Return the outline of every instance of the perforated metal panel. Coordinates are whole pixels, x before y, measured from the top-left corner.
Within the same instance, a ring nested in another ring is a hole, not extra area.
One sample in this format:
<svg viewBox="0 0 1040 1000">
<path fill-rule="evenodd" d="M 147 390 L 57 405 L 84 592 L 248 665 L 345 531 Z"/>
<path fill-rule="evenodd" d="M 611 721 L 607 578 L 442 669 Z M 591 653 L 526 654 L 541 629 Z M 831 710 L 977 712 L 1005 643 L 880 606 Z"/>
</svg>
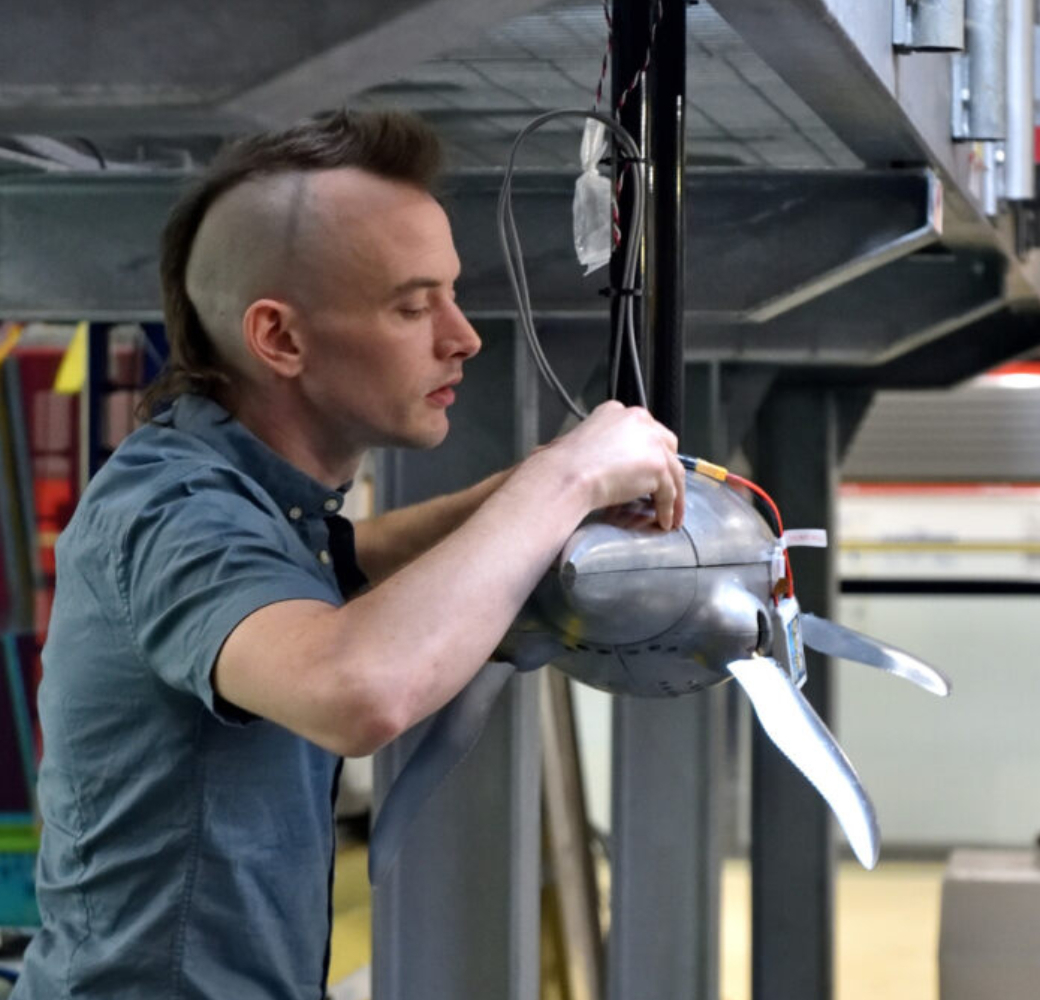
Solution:
<svg viewBox="0 0 1040 1000">
<path fill-rule="evenodd" d="M 486 33 L 477 43 L 417 67 L 405 77 L 362 94 L 357 103 L 369 106 L 394 106 L 415 109 L 434 122 L 448 142 L 454 167 L 503 166 L 515 133 L 539 112 L 559 107 L 592 107 L 608 35 L 603 6 L 595 3 L 565 3 L 514 19 Z M 687 23 L 689 62 L 687 86 L 688 99 L 687 156 L 692 162 L 790 167 L 856 166 L 858 161 L 808 108 L 706 3 L 688 8 Z M 525 166 L 556 166 L 577 163 L 578 138 L 573 122 L 545 128 L 525 146 Z M 603 89 L 609 102 L 609 80 Z"/>
</svg>

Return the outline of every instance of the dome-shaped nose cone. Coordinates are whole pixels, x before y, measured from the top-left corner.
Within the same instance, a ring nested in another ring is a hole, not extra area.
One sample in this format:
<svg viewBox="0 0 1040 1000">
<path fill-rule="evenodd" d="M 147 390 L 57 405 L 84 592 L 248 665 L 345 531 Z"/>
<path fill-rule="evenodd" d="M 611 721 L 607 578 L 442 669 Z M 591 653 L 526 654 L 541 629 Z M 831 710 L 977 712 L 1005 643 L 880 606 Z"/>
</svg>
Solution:
<svg viewBox="0 0 1040 1000">
<path fill-rule="evenodd" d="M 610 644 L 641 642 L 668 629 L 682 617 L 696 596 L 696 551 L 685 529 L 667 532 L 644 523 L 635 528 L 605 521 L 594 521 L 578 529 L 563 550 L 555 567 L 543 580 L 535 594 L 535 601 L 543 617 L 571 641 Z"/>
</svg>

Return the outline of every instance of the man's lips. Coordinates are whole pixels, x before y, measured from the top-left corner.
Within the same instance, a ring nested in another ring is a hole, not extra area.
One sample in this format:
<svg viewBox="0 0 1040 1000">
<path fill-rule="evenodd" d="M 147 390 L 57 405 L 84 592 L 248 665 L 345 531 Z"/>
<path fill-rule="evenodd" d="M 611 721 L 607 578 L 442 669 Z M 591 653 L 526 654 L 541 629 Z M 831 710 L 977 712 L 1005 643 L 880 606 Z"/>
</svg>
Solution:
<svg viewBox="0 0 1040 1000">
<path fill-rule="evenodd" d="M 452 405 L 455 400 L 455 392 L 453 387 L 459 383 L 453 382 L 441 387 L 428 394 L 426 398 L 436 405 L 446 407 Z"/>
</svg>

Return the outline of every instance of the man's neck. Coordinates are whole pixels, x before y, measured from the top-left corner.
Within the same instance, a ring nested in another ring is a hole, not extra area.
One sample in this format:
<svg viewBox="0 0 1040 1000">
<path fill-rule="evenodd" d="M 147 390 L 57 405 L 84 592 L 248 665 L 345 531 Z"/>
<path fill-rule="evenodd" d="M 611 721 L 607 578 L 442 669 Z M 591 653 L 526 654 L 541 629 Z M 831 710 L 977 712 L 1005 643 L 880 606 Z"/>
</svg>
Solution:
<svg viewBox="0 0 1040 1000">
<path fill-rule="evenodd" d="M 324 447 L 321 432 L 316 429 L 311 432 L 307 421 L 261 393 L 253 393 L 249 398 L 263 402 L 241 401 L 233 412 L 236 419 L 266 445 L 291 464 L 314 479 L 334 489 L 354 479 L 364 453 L 361 449 L 355 454 L 338 451 L 333 455 Z"/>
</svg>

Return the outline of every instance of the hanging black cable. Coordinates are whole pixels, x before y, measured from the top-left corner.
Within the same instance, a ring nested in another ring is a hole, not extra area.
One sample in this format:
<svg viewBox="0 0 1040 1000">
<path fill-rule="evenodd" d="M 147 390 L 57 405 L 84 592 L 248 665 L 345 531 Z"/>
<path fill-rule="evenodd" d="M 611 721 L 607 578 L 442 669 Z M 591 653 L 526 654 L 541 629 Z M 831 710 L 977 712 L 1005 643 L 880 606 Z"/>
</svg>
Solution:
<svg viewBox="0 0 1040 1000">
<path fill-rule="evenodd" d="M 613 37 L 611 93 L 612 108 L 619 123 L 636 141 L 642 154 L 646 152 L 645 127 L 645 90 L 640 79 L 650 44 L 650 21 L 647 16 L 647 5 L 626 0 L 613 0 L 610 24 Z M 617 379 L 616 398 L 632 406 L 640 402 L 637 381 L 637 369 L 647 373 L 645 335 L 645 304 L 641 296 L 632 301 L 635 290 L 642 290 L 647 282 L 644 232 L 641 246 L 636 250 L 640 263 L 634 284 L 626 288 L 624 263 L 628 258 L 631 239 L 640 239 L 630 224 L 633 210 L 632 185 L 622 184 L 617 199 L 620 243 L 615 246 L 610 266 L 610 282 L 612 289 L 627 289 L 624 295 L 613 294 L 611 305 L 612 330 L 617 331 L 622 327 L 618 317 L 631 305 L 633 313 L 632 332 L 641 364 L 635 366 L 617 341 L 616 331 L 611 346 L 611 358 L 622 357 Z M 615 184 L 622 173 L 624 164 L 615 163 Z M 641 169 L 645 164 L 637 162 L 632 168 Z"/>
<path fill-rule="evenodd" d="M 647 212 L 648 232 L 647 335 L 650 408 L 658 420 L 681 435 L 683 416 L 684 280 L 684 205 L 686 41 L 684 0 L 662 0 L 660 17 L 646 79 L 647 130 L 651 172 Z"/>
</svg>

